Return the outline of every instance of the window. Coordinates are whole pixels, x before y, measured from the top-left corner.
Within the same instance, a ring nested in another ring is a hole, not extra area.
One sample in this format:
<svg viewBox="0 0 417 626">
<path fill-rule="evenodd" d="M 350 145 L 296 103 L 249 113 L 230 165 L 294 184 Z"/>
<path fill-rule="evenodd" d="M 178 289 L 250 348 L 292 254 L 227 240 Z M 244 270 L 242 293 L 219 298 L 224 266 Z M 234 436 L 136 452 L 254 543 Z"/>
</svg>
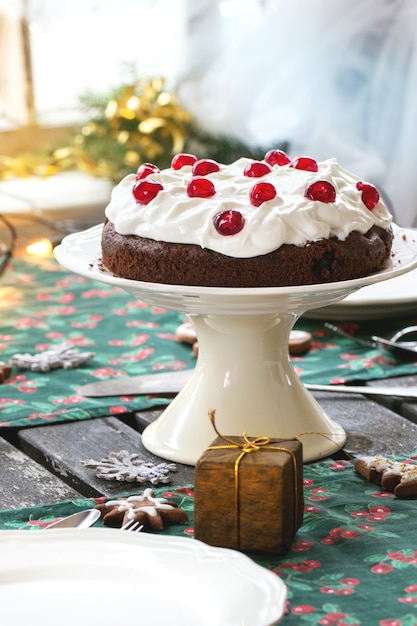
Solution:
<svg viewBox="0 0 417 626">
<path fill-rule="evenodd" d="M 88 91 L 104 93 L 137 75 L 162 76 L 173 84 L 179 80 L 183 71 L 192 71 L 197 59 L 187 53 L 193 35 L 191 31 L 199 13 L 216 15 L 219 11 L 216 0 L 205 2 L 181 0 L 59 0 L 0 0 L 0 130 L 15 128 L 26 124 L 57 125 L 73 123 L 80 114 L 80 96 Z M 215 42 L 210 34 L 211 45 Z"/>
</svg>

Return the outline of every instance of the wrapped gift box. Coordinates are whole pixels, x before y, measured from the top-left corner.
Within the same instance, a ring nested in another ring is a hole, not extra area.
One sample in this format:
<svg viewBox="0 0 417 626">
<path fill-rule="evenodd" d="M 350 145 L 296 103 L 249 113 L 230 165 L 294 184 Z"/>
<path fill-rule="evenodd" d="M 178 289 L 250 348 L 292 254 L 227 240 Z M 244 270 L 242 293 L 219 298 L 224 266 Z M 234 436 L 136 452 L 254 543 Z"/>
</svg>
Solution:
<svg viewBox="0 0 417 626">
<path fill-rule="evenodd" d="M 247 437 L 225 437 L 219 436 L 198 460 L 195 470 L 194 533 L 196 538 L 211 545 L 247 551 L 282 553 L 289 547 L 303 519 L 303 464 L 301 443 L 295 439 L 275 439 L 259 438 L 249 445 Z"/>
</svg>

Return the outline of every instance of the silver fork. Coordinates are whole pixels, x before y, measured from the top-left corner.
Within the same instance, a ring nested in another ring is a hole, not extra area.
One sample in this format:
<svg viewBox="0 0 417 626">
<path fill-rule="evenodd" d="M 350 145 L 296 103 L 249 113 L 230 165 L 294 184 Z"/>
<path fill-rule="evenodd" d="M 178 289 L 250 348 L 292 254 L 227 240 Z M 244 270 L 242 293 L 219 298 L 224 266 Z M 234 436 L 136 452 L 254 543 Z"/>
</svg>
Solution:
<svg viewBox="0 0 417 626">
<path fill-rule="evenodd" d="M 139 532 L 143 529 L 144 525 L 139 522 L 134 520 L 131 520 L 125 524 L 121 527 L 121 531 L 122 530 L 130 532 Z"/>
</svg>

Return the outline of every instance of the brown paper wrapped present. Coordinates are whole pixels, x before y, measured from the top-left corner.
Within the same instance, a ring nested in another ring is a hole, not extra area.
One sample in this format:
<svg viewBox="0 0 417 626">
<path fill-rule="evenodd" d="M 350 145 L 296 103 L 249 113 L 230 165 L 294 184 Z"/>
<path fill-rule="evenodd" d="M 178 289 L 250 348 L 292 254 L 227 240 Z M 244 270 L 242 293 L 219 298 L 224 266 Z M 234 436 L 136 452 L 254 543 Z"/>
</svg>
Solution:
<svg viewBox="0 0 417 626">
<path fill-rule="evenodd" d="M 247 551 L 282 553 L 289 547 L 303 519 L 303 471 L 302 444 L 296 439 L 271 439 L 264 437 L 251 440 L 246 437 L 227 437 L 219 436 L 202 455 L 196 464 L 194 486 L 195 493 L 194 508 L 194 530 L 195 538 L 211 545 Z"/>
</svg>

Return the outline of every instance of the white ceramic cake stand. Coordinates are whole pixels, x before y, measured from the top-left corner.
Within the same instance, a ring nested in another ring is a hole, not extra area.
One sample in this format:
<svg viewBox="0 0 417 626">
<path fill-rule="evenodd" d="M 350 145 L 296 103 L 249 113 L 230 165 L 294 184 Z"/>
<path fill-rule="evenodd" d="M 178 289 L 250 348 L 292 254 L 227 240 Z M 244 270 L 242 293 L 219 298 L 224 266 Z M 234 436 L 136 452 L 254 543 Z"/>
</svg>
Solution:
<svg viewBox="0 0 417 626">
<path fill-rule="evenodd" d="M 299 436 L 303 446 L 304 462 L 312 461 L 332 454 L 344 445 L 346 438 L 343 428 L 327 416 L 296 375 L 290 361 L 288 349 L 289 334 L 295 322 L 304 312 L 339 301 L 361 287 L 397 276 L 417 266 L 416 233 L 396 227 L 392 259 L 384 270 L 372 276 L 355 280 L 308 286 L 277 288 L 213 288 L 167 285 L 120 279 L 104 271 L 99 265 L 102 224 L 88 230 L 67 236 L 55 250 L 56 258 L 62 266 L 86 277 L 121 287 L 146 302 L 186 313 L 195 327 L 199 344 L 199 353 L 195 369 L 189 382 L 155 422 L 146 428 L 141 438 L 147 450 L 165 459 L 192 465 L 216 436 L 208 416 L 210 409 L 216 410 L 216 427 L 226 436 L 246 434 L 250 437 L 265 436 L 283 438 Z"/>
</svg>

